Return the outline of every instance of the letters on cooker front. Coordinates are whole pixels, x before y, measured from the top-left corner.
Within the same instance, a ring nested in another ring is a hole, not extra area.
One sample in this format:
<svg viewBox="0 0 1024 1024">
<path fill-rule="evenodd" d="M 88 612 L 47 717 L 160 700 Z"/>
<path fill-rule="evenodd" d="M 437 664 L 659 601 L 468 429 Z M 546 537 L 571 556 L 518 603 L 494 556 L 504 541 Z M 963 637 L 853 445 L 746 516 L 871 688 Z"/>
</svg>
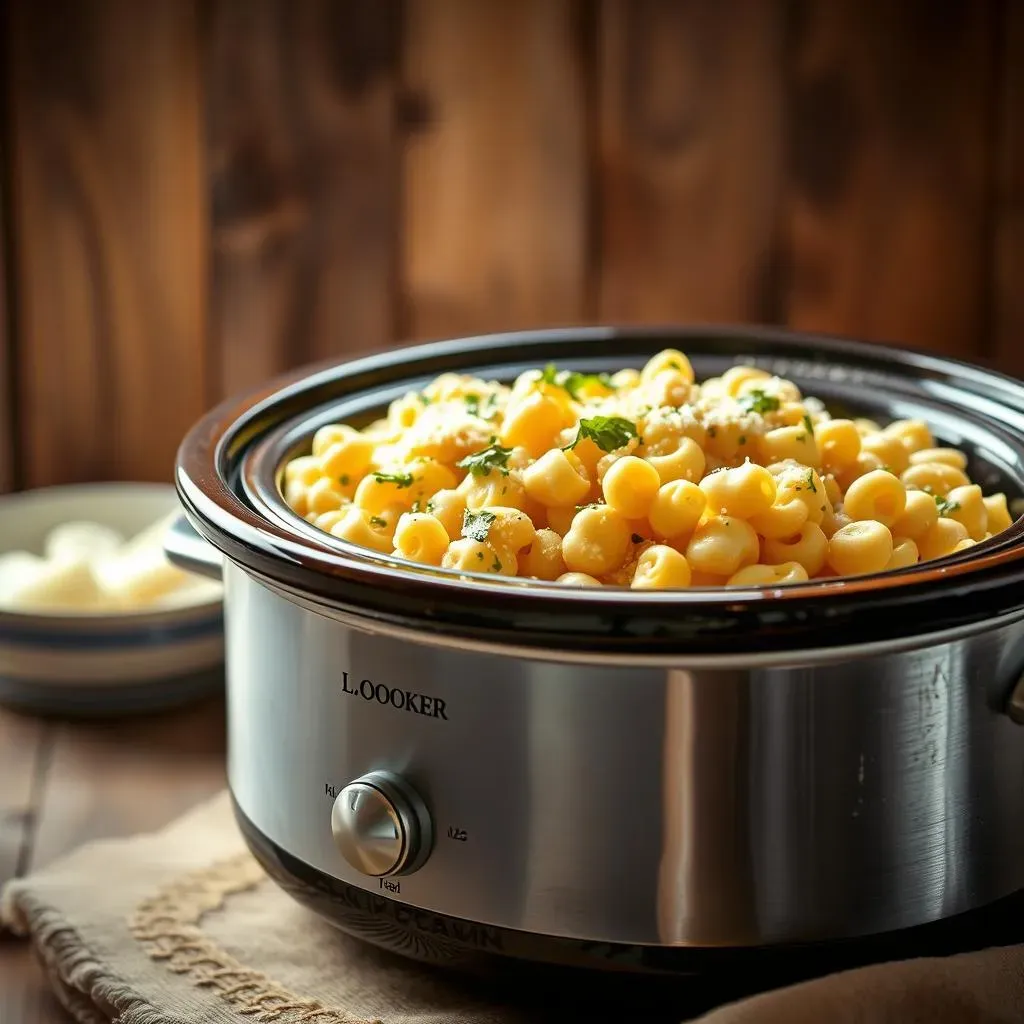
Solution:
<svg viewBox="0 0 1024 1024">
<path fill-rule="evenodd" d="M 343 671 L 342 691 L 347 694 L 371 702 L 401 710 L 447 721 L 446 701 L 438 697 L 419 693 L 400 687 L 390 687 L 382 683 L 375 683 L 369 679 L 363 679 L 357 683 L 347 671 Z"/>
</svg>

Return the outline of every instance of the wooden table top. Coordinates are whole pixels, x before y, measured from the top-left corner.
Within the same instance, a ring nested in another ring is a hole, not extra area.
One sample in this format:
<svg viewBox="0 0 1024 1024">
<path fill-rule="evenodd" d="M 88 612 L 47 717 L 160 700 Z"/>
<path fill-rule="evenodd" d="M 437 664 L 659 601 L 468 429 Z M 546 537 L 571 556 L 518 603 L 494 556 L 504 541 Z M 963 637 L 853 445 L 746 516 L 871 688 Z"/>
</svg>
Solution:
<svg viewBox="0 0 1024 1024">
<path fill-rule="evenodd" d="M 218 700 L 157 716 L 98 722 L 39 720 L 0 709 L 0 882 L 42 867 L 90 839 L 131 835 L 163 826 L 225 785 L 225 725 L 223 701 Z M 25 943 L 0 936 L 0 1021 L 4 1024 L 67 1024 L 71 1020 L 51 995 L 33 955 Z"/>
</svg>

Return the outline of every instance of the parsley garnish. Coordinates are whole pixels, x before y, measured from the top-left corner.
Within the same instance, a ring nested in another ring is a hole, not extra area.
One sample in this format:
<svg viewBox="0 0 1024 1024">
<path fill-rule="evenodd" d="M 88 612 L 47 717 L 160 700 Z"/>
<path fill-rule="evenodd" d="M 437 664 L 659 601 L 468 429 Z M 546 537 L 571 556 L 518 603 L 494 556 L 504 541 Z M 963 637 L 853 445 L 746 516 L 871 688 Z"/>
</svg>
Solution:
<svg viewBox="0 0 1024 1024">
<path fill-rule="evenodd" d="M 557 386 L 559 372 L 557 368 L 554 364 L 548 364 L 542 371 L 540 381 L 544 383 Z"/>
<path fill-rule="evenodd" d="M 462 536 L 482 543 L 486 541 L 491 527 L 495 521 L 496 517 L 494 513 L 485 511 L 474 512 L 467 509 L 464 513 L 462 528 Z"/>
<path fill-rule="evenodd" d="M 738 439 L 738 444 L 742 446 L 747 443 L 747 439 L 745 435 L 741 435 Z"/>
<path fill-rule="evenodd" d="M 608 389 L 615 390 L 610 375 L 606 373 L 586 374 L 575 371 L 559 371 L 553 364 L 549 364 L 542 372 L 541 382 L 563 388 L 575 400 L 581 400 L 580 393 L 585 386 L 592 383 L 596 383 Z"/>
<path fill-rule="evenodd" d="M 486 476 L 490 471 L 495 469 L 504 475 L 508 475 L 507 462 L 512 452 L 512 448 L 505 448 L 496 443 L 493 443 L 486 448 L 465 457 L 456 464 L 459 468 L 467 469 L 473 476 Z"/>
<path fill-rule="evenodd" d="M 432 401 L 430 397 L 421 392 L 417 392 L 415 397 L 425 406 L 430 405 Z"/>
<path fill-rule="evenodd" d="M 666 364 L 667 367 L 674 370 L 681 371 L 682 367 L 680 363 L 674 359 L 670 359 Z"/>
<path fill-rule="evenodd" d="M 778 410 L 780 406 L 780 400 L 775 396 L 770 395 L 760 389 L 753 389 L 739 399 L 739 405 L 747 411 L 763 414 Z"/>
<path fill-rule="evenodd" d="M 350 482 L 350 476 L 347 474 L 342 474 L 339 479 L 342 486 L 347 486 Z"/>
<path fill-rule="evenodd" d="M 383 528 L 387 526 L 387 523 L 385 519 L 379 516 L 372 516 L 369 521 L 371 525 L 379 528 Z"/>
<path fill-rule="evenodd" d="M 502 569 L 502 564 L 499 558 L 495 555 L 494 561 L 492 565 L 492 571 L 496 573 L 500 573 Z"/>
<path fill-rule="evenodd" d="M 817 492 L 817 488 L 814 479 L 814 470 L 808 470 L 806 481 L 808 489 L 812 492 Z"/>
<path fill-rule="evenodd" d="M 412 474 L 408 473 L 384 473 L 378 472 L 374 474 L 375 481 L 383 483 L 387 482 L 393 483 L 400 489 L 411 487 L 414 481 Z"/>
<path fill-rule="evenodd" d="M 580 392 L 585 385 L 596 383 L 608 389 L 615 390 L 610 377 L 607 373 L 586 374 L 570 372 L 562 384 L 573 399 L 580 400 Z"/>
<path fill-rule="evenodd" d="M 492 419 L 497 409 L 496 396 L 492 393 L 485 396 L 481 396 L 476 394 L 471 394 L 464 396 L 464 400 L 467 410 L 471 415 L 479 417 L 486 420 Z"/>
<path fill-rule="evenodd" d="M 940 517 L 944 517 L 960 509 L 960 503 L 955 501 L 951 501 L 944 497 L 936 495 L 934 498 Z"/>
<path fill-rule="evenodd" d="M 590 439 L 605 452 L 612 452 L 625 446 L 632 439 L 638 437 L 635 424 L 624 418 L 615 416 L 598 416 L 588 419 L 581 419 L 575 440 L 562 450 L 571 450 L 584 439 Z"/>
<path fill-rule="evenodd" d="M 717 426 L 712 425 L 707 428 L 707 433 L 710 438 L 714 439 L 717 435 Z"/>
</svg>

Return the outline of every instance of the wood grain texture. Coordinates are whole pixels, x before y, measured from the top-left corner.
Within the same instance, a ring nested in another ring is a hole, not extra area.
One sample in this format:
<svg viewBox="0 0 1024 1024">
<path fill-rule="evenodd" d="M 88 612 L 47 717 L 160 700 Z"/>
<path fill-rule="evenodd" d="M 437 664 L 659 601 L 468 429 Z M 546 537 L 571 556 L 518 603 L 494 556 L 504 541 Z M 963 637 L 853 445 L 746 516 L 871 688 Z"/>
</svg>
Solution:
<svg viewBox="0 0 1024 1024">
<path fill-rule="evenodd" d="M 802 0 L 797 5 L 788 60 L 788 187 L 782 215 L 782 245 L 789 272 L 784 295 L 789 324 L 801 329 L 846 333 L 967 355 L 978 348 L 985 327 L 989 269 L 988 214 L 991 150 L 994 34 L 993 3 L 959 0 L 937 5 L 926 0 L 867 6 L 855 0 Z"/>
<path fill-rule="evenodd" d="M 781 167 L 781 7 L 752 0 L 723 5 L 713 0 L 604 0 L 601 6 L 599 80 L 599 310 L 604 322 L 760 320 L 770 315 L 771 250 Z"/>
<path fill-rule="evenodd" d="M 225 785 L 225 726 L 223 701 L 215 701 L 150 718 L 94 723 L 69 723 L 57 727 L 43 793 L 38 809 L 39 820 L 28 868 L 37 869 L 90 839 L 131 835 L 160 828 Z"/>
<path fill-rule="evenodd" d="M 106 722 L 42 723 L 0 711 L 0 883 L 15 871 L 34 871 L 91 839 L 131 835 L 160 828 L 200 801 L 216 793 L 224 784 L 224 702 L 217 700 L 158 716 Z M 46 980 L 27 944 L 0 936 L 0 1021 L 15 1024 L 66 1024 L 70 1019 L 50 993 Z"/>
<path fill-rule="evenodd" d="M 39 964 L 30 946 L 22 941 L 0 936 L 0 1020 L 5 1024 L 71 1024 L 71 1017 L 63 1010 L 50 990 Z"/>
<path fill-rule="evenodd" d="M 41 794 L 45 775 L 47 736 L 53 727 L 0 708 L 0 887 L 27 866 L 36 823 L 37 802 Z M 41 970 L 28 945 L 5 934 L 0 934 L 0 1022 L 15 1024 L 67 1024 L 67 1018 L 48 989 Z"/>
<path fill-rule="evenodd" d="M 201 187 L 196 11 L 190 0 L 100 0 L 54 6 L 14 0 L 10 12 L 13 218 L 19 325 L 20 426 L 27 485 L 109 478 L 169 480 L 179 439 L 205 405 L 204 308 L 205 255 Z"/>
<path fill-rule="evenodd" d="M 1006 372 L 1024 376 L 1024 5 L 1014 0 L 1002 0 L 1001 12 L 1000 86 L 998 100 L 999 117 L 996 142 L 996 182 L 993 213 L 994 241 L 992 332 L 992 355 L 997 365 Z"/>
<path fill-rule="evenodd" d="M 11 311 L 7 297 L 7 275 L 9 254 L 6 250 L 6 236 L 4 220 L 7 185 L 6 167 L 0 167 L 0 495 L 14 488 L 14 435 L 15 422 L 13 385 L 11 369 L 16 336 L 12 328 Z M 0 26 L 3 17 L 0 13 Z"/>
<path fill-rule="evenodd" d="M 53 726 L 0 709 L 0 886 L 27 867 L 37 818 L 37 806 L 45 776 L 47 740 Z M 0 933 L 0 1022 L 15 1024 L 66 1024 L 67 1018 L 49 991 L 41 970 L 28 945 Z"/>
<path fill-rule="evenodd" d="M 207 142 L 210 158 L 213 247 L 212 319 L 221 393 L 245 389 L 297 364 L 384 345 L 393 337 L 399 156 L 395 124 L 395 103 L 400 30 L 400 0 L 216 0 L 213 11 L 207 77 Z"/>
<path fill-rule="evenodd" d="M 36 816 L 36 801 L 39 795 L 48 727 L 40 722 L 0 709 L 0 886 L 19 872 L 27 862 Z"/>
<path fill-rule="evenodd" d="M 405 152 L 402 272 L 404 335 L 420 338 L 578 322 L 585 318 L 588 202 L 584 63 L 580 45 L 580 5 L 567 0 L 408 0 L 405 53 L 408 119 L 417 128 L 408 139 Z"/>
</svg>

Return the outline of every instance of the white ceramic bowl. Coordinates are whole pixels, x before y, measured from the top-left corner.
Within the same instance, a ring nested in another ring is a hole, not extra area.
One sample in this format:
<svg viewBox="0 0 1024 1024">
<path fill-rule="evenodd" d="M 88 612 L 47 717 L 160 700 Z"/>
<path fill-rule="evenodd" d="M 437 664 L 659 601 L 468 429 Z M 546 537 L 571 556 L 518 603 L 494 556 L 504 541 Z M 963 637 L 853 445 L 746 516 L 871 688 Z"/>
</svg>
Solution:
<svg viewBox="0 0 1024 1024">
<path fill-rule="evenodd" d="M 201 603 L 134 612 L 57 614 L 0 610 L 0 702 L 36 712 L 64 714 L 109 714 L 149 710 L 189 701 L 223 686 L 223 636 L 222 599 L 206 595 Z M 44 488 L 0 497 L 0 553 L 23 549 L 39 555 L 50 529 L 72 520 L 97 522 L 131 537 L 181 506 L 171 485 L 139 483 L 101 483 Z"/>
</svg>

